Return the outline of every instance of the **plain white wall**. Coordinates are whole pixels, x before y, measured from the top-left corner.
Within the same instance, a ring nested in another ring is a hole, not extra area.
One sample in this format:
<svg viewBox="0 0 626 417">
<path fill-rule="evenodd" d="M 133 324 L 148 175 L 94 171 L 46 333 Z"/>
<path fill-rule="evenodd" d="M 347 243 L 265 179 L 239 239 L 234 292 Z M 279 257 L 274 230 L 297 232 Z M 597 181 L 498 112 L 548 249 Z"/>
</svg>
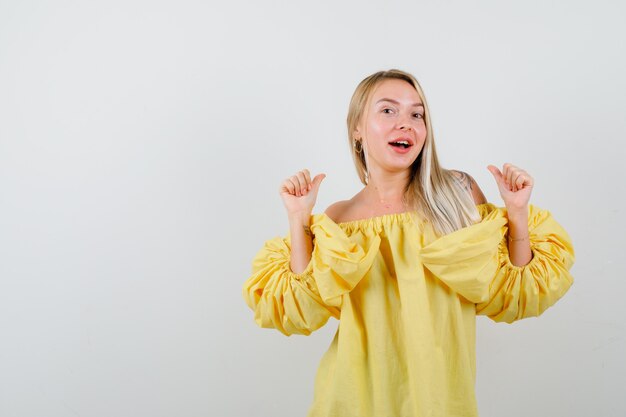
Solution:
<svg viewBox="0 0 626 417">
<path fill-rule="evenodd" d="M 332 202 L 350 197 L 361 189 L 348 152 L 345 119 L 350 96 L 361 78 L 381 69 L 400 68 L 417 75 L 429 101 L 439 155 L 444 166 L 472 173 L 491 202 L 503 205 L 487 165 L 511 162 L 526 169 L 537 181 L 530 202 L 550 211 L 572 236 L 577 258 L 572 271 L 575 282 L 568 294 L 544 315 L 506 326 L 478 317 L 477 395 L 482 416 L 626 416 L 625 309 L 624 225 L 624 153 L 626 96 L 623 17 L 626 9 L 619 1 L 431 2 L 372 2 L 38 1 L 1 0 L 0 7 L 0 417 L 129 416 L 303 416 L 311 403 L 315 370 L 338 325 L 334 318 L 313 335 L 285 337 L 277 331 L 258 328 L 240 293 L 250 273 L 250 261 L 265 239 L 288 233 L 288 224 L 277 190 L 283 178 L 304 167 L 327 174 L 315 212 L 321 212 Z"/>
</svg>

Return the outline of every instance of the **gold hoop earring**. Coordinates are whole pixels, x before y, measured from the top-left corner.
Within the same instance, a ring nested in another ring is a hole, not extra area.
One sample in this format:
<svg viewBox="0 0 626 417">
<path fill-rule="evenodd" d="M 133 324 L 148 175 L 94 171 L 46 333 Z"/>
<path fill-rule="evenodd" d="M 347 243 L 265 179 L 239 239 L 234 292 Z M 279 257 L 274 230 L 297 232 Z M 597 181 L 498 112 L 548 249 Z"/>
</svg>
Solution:
<svg viewBox="0 0 626 417">
<path fill-rule="evenodd" d="M 353 144 L 353 146 L 355 150 L 358 154 L 362 153 L 362 145 L 361 141 L 354 139 Z M 358 143 L 358 147 L 357 145 Z"/>
</svg>

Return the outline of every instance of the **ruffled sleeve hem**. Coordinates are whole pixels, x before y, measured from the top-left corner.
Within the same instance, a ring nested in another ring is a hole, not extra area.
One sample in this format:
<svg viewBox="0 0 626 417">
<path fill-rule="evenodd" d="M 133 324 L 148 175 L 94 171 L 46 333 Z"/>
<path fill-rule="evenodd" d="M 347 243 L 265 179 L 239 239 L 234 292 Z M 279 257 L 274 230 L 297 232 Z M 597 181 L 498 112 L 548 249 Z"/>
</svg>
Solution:
<svg viewBox="0 0 626 417">
<path fill-rule="evenodd" d="M 247 304 L 255 313 L 255 322 L 261 327 L 277 329 L 286 335 L 297 334 L 307 335 L 324 325 L 330 317 L 339 318 L 343 296 L 354 288 L 368 271 L 377 255 L 380 238 L 375 238 L 367 249 L 351 241 L 344 231 L 325 214 L 311 215 L 310 226 L 313 236 L 313 250 L 310 261 L 304 271 L 295 274 L 290 268 L 291 244 L 290 236 L 273 238 L 265 242 L 263 248 L 257 253 L 252 262 L 252 274 L 242 287 L 242 295 Z"/>
<path fill-rule="evenodd" d="M 570 272 L 575 260 L 575 253 L 571 238 L 565 229 L 557 222 L 549 211 L 530 204 L 528 220 L 529 234 L 532 258 L 526 265 L 518 266 L 511 263 L 506 236 L 500 243 L 497 250 L 498 268 L 489 286 L 487 298 L 476 304 L 477 314 L 487 316 L 494 321 L 510 323 L 526 318 L 539 316 L 547 309 L 555 304 L 571 288 L 574 279 Z M 494 206 L 485 208 L 489 218 L 507 216 L 506 209 Z"/>
<path fill-rule="evenodd" d="M 574 252 L 569 235 L 553 218 L 550 212 L 529 204 L 529 229 L 532 258 L 530 262 L 523 266 L 513 265 L 510 260 L 507 240 L 508 220 L 506 209 L 488 203 L 476 206 L 482 219 L 479 223 L 454 231 L 421 248 L 420 256 L 426 269 L 453 290 L 476 305 L 477 314 L 487 315 L 494 321 L 512 322 L 526 317 L 537 316 L 563 296 L 572 284 L 573 278 L 568 272 L 574 261 Z"/>
</svg>

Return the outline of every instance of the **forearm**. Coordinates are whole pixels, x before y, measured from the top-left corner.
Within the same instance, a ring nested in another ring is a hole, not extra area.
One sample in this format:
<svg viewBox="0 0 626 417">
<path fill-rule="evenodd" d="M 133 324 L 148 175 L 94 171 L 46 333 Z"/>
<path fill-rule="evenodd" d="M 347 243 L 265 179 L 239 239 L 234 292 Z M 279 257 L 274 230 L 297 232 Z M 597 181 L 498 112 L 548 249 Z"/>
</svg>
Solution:
<svg viewBox="0 0 626 417">
<path fill-rule="evenodd" d="M 508 243 L 509 255 L 512 264 L 516 266 L 523 266 L 529 263 L 532 258 L 532 252 L 530 244 L 528 222 L 528 207 L 526 206 L 525 208 L 514 212 L 508 211 L 508 234 L 507 239 Z M 517 240 L 511 240 L 511 238 L 515 239 Z"/>
<path fill-rule="evenodd" d="M 313 235 L 310 230 L 310 214 L 306 213 L 299 213 L 297 214 L 289 215 L 290 232 L 291 242 L 290 267 L 293 273 L 300 273 L 304 271 L 311 260 L 313 243 L 312 240 Z"/>
</svg>

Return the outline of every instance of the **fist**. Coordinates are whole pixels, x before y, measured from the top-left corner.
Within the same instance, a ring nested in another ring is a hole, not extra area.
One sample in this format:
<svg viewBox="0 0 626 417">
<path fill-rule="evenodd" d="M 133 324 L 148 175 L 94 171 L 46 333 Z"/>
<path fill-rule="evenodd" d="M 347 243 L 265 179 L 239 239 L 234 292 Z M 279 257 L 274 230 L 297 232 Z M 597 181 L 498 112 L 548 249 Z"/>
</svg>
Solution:
<svg viewBox="0 0 626 417">
<path fill-rule="evenodd" d="M 301 214 L 310 215 L 315 204 L 320 185 L 326 175 L 322 173 L 317 175 L 311 181 L 310 173 L 306 168 L 292 176 L 286 179 L 281 183 L 279 191 L 281 197 L 288 214 Z"/>
<path fill-rule="evenodd" d="M 495 165 L 488 165 L 487 169 L 492 173 L 506 207 L 510 211 L 518 210 L 525 211 L 529 201 L 534 184 L 534 179 L 528 172 L 521 168 L 510 163 L 504 163 L 502 172 Z"/>
</svg>

